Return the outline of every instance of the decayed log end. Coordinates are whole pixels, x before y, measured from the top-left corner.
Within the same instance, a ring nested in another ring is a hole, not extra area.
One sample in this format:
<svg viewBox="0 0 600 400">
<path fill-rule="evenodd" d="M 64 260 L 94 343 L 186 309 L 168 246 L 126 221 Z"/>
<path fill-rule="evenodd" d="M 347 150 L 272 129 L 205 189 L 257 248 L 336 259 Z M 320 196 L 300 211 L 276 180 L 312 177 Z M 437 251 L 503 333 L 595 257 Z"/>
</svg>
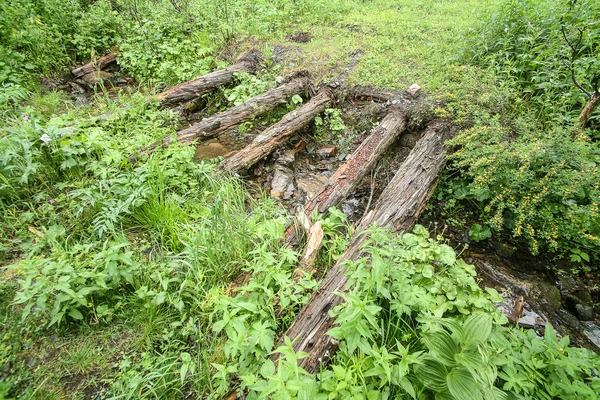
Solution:
<svg viewBox="0 0 600 400">
<path fill-rule="evenodd" d="M 258 70 L 264 61 L 263 55 L 258 50 L 250 50 L 238 59 L 236 63 L 222 70 L 218 70 L 197 78 L 174 86 L 157 95 L 162 107 L 170 107 L 188 101 L 192 100 L 229 83 L 233 81 L 237 73 L 244 72 L 252 73 Z"/>
<path fill-rule="evenodd" d="M 331 358 L 337 349 L 337 342 L 326 334 L 334 325 L 334 321 L 328 314 L 329 310 L 342 303 L 342 298 L 336 294 L 345 290 L 347 281 L 343 267 L 348 260 L 355 260 L 361 256 L 361 245 L 367 237 L 363 230 L 373 224 L 392 227 L 397 231 L 411 231 L 420 213 L 426 205 L 435 187 L 439 175 L 445 162 L 444 151 L 444 143 L 451 135 L 451 125 L 444 121 L 435 121 L 427 127 L 423 136 L 417 143 L 392 180 L 382 193 L 375 206 L 358 224 L 359 228 L 355 236 L 342 256 L 326 276 L 319 288 L 313 295 L 310 301 L 283 335 L 292 339 L 295 352 L 308 352 L 307 357 L 299 361 L 299 365 L 309 372 L 315 373 Z M 277 360 L 279 356 L 274 354 L 273 359 Z"/>
</svg>

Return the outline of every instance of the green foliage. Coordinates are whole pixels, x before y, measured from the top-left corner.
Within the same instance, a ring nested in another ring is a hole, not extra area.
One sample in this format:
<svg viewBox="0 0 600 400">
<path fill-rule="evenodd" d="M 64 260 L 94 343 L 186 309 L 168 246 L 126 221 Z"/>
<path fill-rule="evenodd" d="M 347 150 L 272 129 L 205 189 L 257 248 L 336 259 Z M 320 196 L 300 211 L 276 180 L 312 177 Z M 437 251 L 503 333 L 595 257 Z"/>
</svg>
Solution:
<svg viewBox="0 0 600 400">
<path fill-rule="evenodd" d="M 271 82 L 263 77 L 260 78 L 254 75 L 246 73 L 238 73 L 236 76 L 237 83 L 234 87 L 223 90 L 223 94 L 229 105 L 234 106 L 240 105 L 249 99 L 265 92 L 269 90 L 272 86 Z M 300 103 L 302 100 L 300 97 Z"/>
<path fill-rule="evenodd" d="M 40 319 L 49 326 L 59 325 L 69 317 L 73 320 L 89 319 L 89 314 L 99 318 L 110 315 L 119 304 L 118 300 L 123 289 L 134 284 L 134 276 L 139 268 L 131 251 L 123 251 L 126 243 L 113 244 L 105 242 L 100 249 L 95 249 L 93 244 L 77 245 L 70 251 L 60 250 L 59 236 L 65 236 L 64 228 L 52 226 L 46 234 L 56 243 L 52 254 L 48 257 L 31 257 L 12 267 L 25 277 L 19 281 L 20 288 L 15 297 L 14 304 L 25 304 L 22 313 L 22 322 L 29 317 Z"/>
<path fill-rule="evenodd" d="M 531 130 L 525 125 L 519 125 L 519 137 L 513 138 L 510 131 L 495 124 L 467 129 L 450 143 L 462 147 L 449 157 L 455 162 L 454 167 L 462 170 L 469 181 L 466 191 L 460 193 L 460 198 L 479 201 L 482 219 L 495 230 L 507 229 L 517 238 L 524 238 L 535 255 L 543 248 L 562 253 L 571 248 L 589 249 L 595 252 L 600 251 L 600 216 L 598 212 L 600 193 L 598 185 L 600 178 L 596 165 L 600 159 L 597 154 L 598 147 L 582 134 L 575 140 L 571 140 L 569 131 L 559 128 L 542 132 Z"/>
<path fill-rule="evenodd" d="M 600 31 L 600 23 L 597 17 L 600 13 L 600 5 L 594 1 L 511 0 L 502 3 L 498 10 L 486 17 L 473 29 L 468 32 L 463 59 L 470 63 L 491 68 L 505 84 L 512 85 L 530 101 L 532 107 L 536 108 L 539 116 L 544 116 L 547 122 L 554 121 L 564 122 L 575 120 L 587 100 L 584 94 L 572 81 L 571 68 L 573 68 L 575 78 L 586 90 L 593 92 L 591 83 L 600 66 L 598 54 Z M 576 48 L 574 52 L 562 35 L 563 28 L 568 41 Z M 582 41 L 577 45 L 580 32 Z"/>
<path fill-rule="evenodd" d="M 320 143 L 336 143 L 341 142 L 346 138 L 351 136 L 344 136 L 347 130 L 347 128 L 341 116 L 343 112 L 339 109 L 328 108 L 324 112 L 323 116 L 317 116 L 315 119 L 315 140 Z M 342 147 L 348 147 L 349 143 L 341 143 Z"/>
<path fill-rule="evenodd" d="M 476 242 L 488 239 L 492 236 L 490 228 L 486 226 L 483 226 L 479 224 L 474 224 L 469 231 L 469 238 Z"/>
<path fill-rule="evenodd" d="M 405 234 L 395 238 L 382 230 L 371 230 L 363 248 L 365 257 L 346 263 L 349 291 L 340 294 L 346 301 L 332 311 L 337 326 L 327 333 L 340 342 L 340 347 L 331 365 L 314 377 L 298 367 L 297 362 L 307 354 L 295 354 L 288 338 L 274 353 L 281 353 L 277 373 L 272 361 L 263 356 L 263 360 L 257 359 L 250 375 L 246 375 L 247 367 L 241 370 L 243 357 L 238 356 L 234 362 L 219 367 L 218 378 L 230 381 L 237 372 L 243 388 L 249 388 L 248 398 L 294 398 L 329 399 L 345 397 L 360 398 L 424 398 L 428 396 L 449 399 L 561 398 L 573 397 L 594 398 L 599 382 L 595 374 L 600 365 L 600 358 L 592 352 L 568 347 L 568 338 L 557 340 L 553 328 L 549 324 L 543 341 L 533 331 L 525 332 L 517 328 L 505 328 L 500 325 L 507 320 L 496 311 L 492 302 L 502 299 L 494 289 L 482 291 L 474 280 L 474 268 L 457 259 L 452 249 L 429 238 L 426 230 L 418 226 L 412 234 Z M 254 348 L 252 343 L 238 345 L 240 355 Z M 233 326 L 246 320 L 240 316 L 239 321 L 229 319 L 228 324 Z"/>
</svg>

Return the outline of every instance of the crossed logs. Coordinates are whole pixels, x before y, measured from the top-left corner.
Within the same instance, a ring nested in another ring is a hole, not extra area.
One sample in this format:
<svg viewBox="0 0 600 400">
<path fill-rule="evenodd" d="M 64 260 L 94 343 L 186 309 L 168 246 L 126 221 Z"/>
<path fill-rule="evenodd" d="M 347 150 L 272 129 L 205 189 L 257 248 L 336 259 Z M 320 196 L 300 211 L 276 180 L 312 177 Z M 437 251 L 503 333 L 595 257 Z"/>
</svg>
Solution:
<svg viewBox="0 0 600 400">
<path fill-rule="evenodd" d="M 367 239 L 367 234 L 359 234 L 372 224 L 389 227 L 398 232 L 411 230 L 417 218 L 428 202 L 444 163 L 444 142 L 452 135 L 452 125 L 445 121 L 437 120 L 428 124 L 421 137 L 376 202 L 357 224 L 356 234 L 344 254 L 326 275 L 319 288 L 282 337 L 292 338 L 294 350 L 309 353 L 299 363 L 306 370 L 313 373 L 318 371 L 321 363 L 330 358 L 337 348 L 337 342 L 325 333 L 332 328 L 334 322 L 327 312 L 344 300 L 337 294 L 345 290 L 346 280 L 342 266 L 348 260 L 354 260 L 361 256 L 361 243 Z M 308 73 L 300 71 L 290 76 L 282 84 L 235 107 L 206 118 L 178 132 L 176 141 L 182 144 L 191 144 L 198 140 L 216 136 L 290 101 L 293 96 L 300 95 L 310 99 L 301 106 L 285 115 L 280 121 L 267 128 L 243 149 L 226 157 L 218 166 L 223 170 L 234 172 L 246 170 L 283 144 L 295 133 L 307 125 L 335 101 L 334 89 L 324 86 L 315 92 Z M 380 123 L 307 203 L 296 223 L 304 226 L 309 236 L 298 270 L 310 270 L 320 247 L 323 234 L 320 224 L 310 225 L 309 217 L 313 211 L 326 212 L 331 206 L 338 206 L 373 168 L 390 145 L 406 131 L 410 114 L 414 104 L 413 96 L 406 93 L 355 88 L 350 94 L 387 102 L 387 111 Z M 246 54 L 230 67 L 175 86 L 157 96 L 163 107 L 172 107 L 234 82 L 237 72 L 255 73 L 261 68 L 261 54 L 254 51 Z M 130 159 L 134 160 L 142 153 L 149 153 L 160 147 L 167 147 L 173 140 L 168 137 L 142 149 Z M 296 231 L 293 224 L 285 231 L 288 242 L 293 241 Z M 84 65 L 74 72 L 81 73 L 87 71 Z M 102 62 L 112 61 L 112 55 Z"/>
</svg>

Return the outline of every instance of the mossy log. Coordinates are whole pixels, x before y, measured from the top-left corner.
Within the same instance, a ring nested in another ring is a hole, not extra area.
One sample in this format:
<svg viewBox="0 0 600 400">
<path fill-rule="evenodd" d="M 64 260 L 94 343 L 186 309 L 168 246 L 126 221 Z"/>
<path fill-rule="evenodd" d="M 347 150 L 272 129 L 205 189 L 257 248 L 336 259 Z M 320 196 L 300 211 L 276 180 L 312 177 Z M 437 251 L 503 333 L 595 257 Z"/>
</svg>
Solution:
<svg viewBox="0 0 600 400">
<path fill-rule="evenodd" d="M 444 151 L 444 142 L 449 138 L 450 126 L 447 122 L 436 121 L 428 126 L 423 136 L 411 152 L 378 200 L 373 210 L 365 215 L 359 223 L 357 233 L 342 256 L 325 277 L 322 283 L 307 305 L 284 334 L 292 340 L 295 352 L 306 352 L 308 356 L 299 361 L 299 365 L 312 374 L 317 372 L 323 362 L 327 362 L 334 354 L 338 346 L 338 342 L 326 334 L 334 325 L 334 321 L 327 312 L 344 301 L 337 293 L 344 292 L 347 281 L 343 267 L 348 260 L 357 260 L 361 255 L 361 245 L 369 235 L 359 234 L 372 224 L 391 227 L 396 231 L 408 232 L 412 229 L 419 215 L 426 205 L 435 187 L 436 182 L 445 162 Z"/>
<path fill-rule="evenodd" d="M 248 146 L 222 161 L 220 167 L 226 170 L 237 172 L 241 170 L 245 170 L 273 151 L 287 140 L 291 135 L 307 125 L 319 114 L 329 107 L 334 97 L 332 91 L 328 87 L 324 87 L 312 99 L 302 106 L 284 116 L 280 121 L 268 128 L 255 138 Z"/>
<path fill-rule="evenodd" d="M 243 72 L 252 73 L 258 70 L 261 64 L 263 57 L 261 53 L 257 51 L 249 51 L 234 64 L 224 69 L 215 71 L 190 81 L 184 82 L 168 89 L 158 95 L 161 106 L 165 107 L 169 107 L 192 100 L 225 85 L 229 84 L 234 80 L 237 73 Z"/>
</svg>

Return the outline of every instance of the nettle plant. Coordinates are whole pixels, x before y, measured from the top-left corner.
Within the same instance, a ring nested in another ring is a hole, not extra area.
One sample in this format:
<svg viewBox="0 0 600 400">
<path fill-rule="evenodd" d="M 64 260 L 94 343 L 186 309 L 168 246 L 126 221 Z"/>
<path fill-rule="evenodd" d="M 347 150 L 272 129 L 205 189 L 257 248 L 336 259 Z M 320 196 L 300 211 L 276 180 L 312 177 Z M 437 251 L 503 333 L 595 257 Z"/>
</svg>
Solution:
<svg viewBox="0 0 600 400">
<path fill-rule="evenodd" d="M 273 343 L 272 332 L 261 337 L 268 338 L 268 346 L 262 346 L 260 353 L 254 352 L 252 368 L 245 366 L 246 358 L 231 353 L 227 365 L 219 365 L 217 377 L 224 385 L 237 375 L 249 398 L 299 399 L 330 399 L 341 398 L 370 399 L 405 398 L 470 399 L 547 398 L 560 394 L 566 397 L 570 393 L 587 398 L 597 390 L 600 359 L 590 351 L 568 348 L 568 339 L 557 341 L 550 326 L 545 336 L 555 338 L 543 341 L 536 337 L 534 332 L 526 334 L 519 329 L 501 327 L 508 321 L 492 305 L 502 297 L 493 289 L 482 290 L 474 279 L 475 268 L 457 259 L 453 249 L 430 238 L 425 228 L 417 226 L 414 232 L 395 237 L 382 229 L 372 229 L 363 247 L 364 257 L 346 264 L 349 290 L 340 294 L 346 301 L 330 312 L 337 324 L 328 334 L 340 341 L 339 349 L 331 364 L 314 377 L 296 365 L 307 353 L 295 353 L 289 338 L 272 353 L 281 353 L 277 370 L 268 356 Z M 248 354 L 260 342 L 258 336 L 252 341 L 235 342 L 239 354 Z M 228 320 L 227 325 L 248 324 L 247 317 L 237 316 Z M 531 375 L 537 382 L 533 386 L 526 383 Z M 234 340 L 228 339 L 226 347 L 234 345 Z M 561 382 L 554 382 L 552 377 L 560 377 Z M 558 365 L 566 367 L 562 373 Z"/>
</svg>

